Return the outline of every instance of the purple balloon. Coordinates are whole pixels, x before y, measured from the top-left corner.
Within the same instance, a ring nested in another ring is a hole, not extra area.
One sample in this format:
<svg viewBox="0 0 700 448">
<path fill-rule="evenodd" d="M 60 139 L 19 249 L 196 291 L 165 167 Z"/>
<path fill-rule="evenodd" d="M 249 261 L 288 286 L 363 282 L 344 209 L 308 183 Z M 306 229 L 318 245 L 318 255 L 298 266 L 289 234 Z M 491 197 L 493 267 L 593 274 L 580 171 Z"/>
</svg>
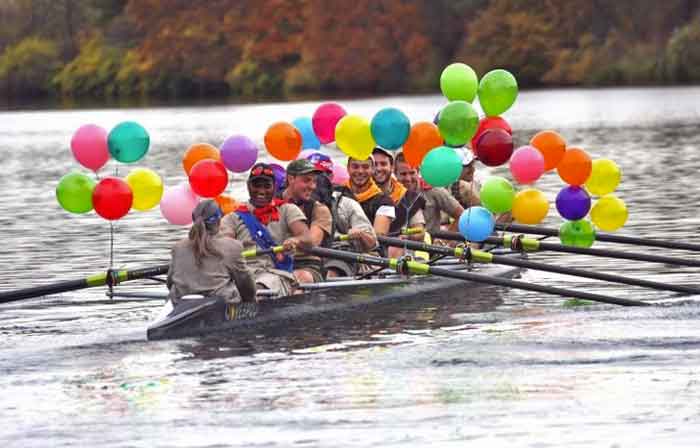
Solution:
<svg viewBox="0 0 700 448">
<path fill-rule="evenodd" d="M 270 165 L 273 170 L 274 175 L 275 179 L 275 185 L 278 192 L 282 190 L 286 177 L 286 171 L 283 167 L 278 164 L 274 163 L 270 163 Z"/>
<path fill-rule="evenodd" d="M 245 172 L 251 168 L 256 162 L 258 154 L 258 147 L 253 141 L 246 137 L 241 135 L 235 135 L 226 139 L 220 148 L 221 159 L 226 168 L 232 172 L 241 173 Z"/>
<path fill-rule="evenodd" d="M 586 190 L 578 186 L 568 186 L 561 189 L 556 198 L 556 207 L 560 215 L 566 219 L 572 221 L 581 219 L 587 215 L 591 206 L 591 199 Z"/>
</svg>

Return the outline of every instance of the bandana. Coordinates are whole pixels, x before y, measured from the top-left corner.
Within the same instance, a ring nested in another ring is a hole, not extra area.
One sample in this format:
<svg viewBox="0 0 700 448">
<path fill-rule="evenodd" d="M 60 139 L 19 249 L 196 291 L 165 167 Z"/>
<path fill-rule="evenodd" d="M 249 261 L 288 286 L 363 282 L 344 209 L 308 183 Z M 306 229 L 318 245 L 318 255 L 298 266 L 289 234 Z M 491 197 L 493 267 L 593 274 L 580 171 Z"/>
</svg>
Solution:
<svg viewBox="0 0 700 448">
<path fill-rule="evenodd" d="M 273 198 L 271 202 L 266 206 L 257 208 L 253 208 L 252 212 L 259 222 L 264 225 L 268 225 L 270 222 L 274 222 L 279 221 L 279 212 L 278 207 L 287 201 L 277 198 Z M 239 206 L 238 211 L 245 213 L 246 212 L 251 212 L 246 204 Z"/>
<path fill-rule="evenodd" d="M 358 193 L 353 193 L 356 199 L 360 204 L 378 195 L 383 193 L 381 189 L 377 186 L 373 179 L 369 178 L 369 188 L 362 192 Z M 352 188 L 349 179 L 344 186 L 348 187 L 352 192 Z"/>
<path fill-rule="evenodd" d="M 390 179 L 391 191 L 390 195 L 392 200 L 397 205 L 408 189 L 396 179 L 392 176 Z"/>
</svg>

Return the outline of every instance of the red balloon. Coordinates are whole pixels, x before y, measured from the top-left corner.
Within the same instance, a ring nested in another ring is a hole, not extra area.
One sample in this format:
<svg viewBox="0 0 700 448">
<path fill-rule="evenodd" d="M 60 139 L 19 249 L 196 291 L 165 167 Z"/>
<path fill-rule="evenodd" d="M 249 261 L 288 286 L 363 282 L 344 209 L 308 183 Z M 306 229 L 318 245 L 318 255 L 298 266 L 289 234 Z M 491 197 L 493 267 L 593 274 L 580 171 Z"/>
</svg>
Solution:
<svg viewBox="0 0 700 448">
<path fill-rule="evenodd" d="M 478 127 L 471 141 L 471 147 L 474 152 L 475 150 L 477 141 L 480 136 L 485 130 L 490 129 L 501 129 L 512 135 L 512 129 L 510 125 L 504 119 L 499 116 L 492 117 L 485 117 L 480 120 Z"/>
<path fill-rule="evenodd" d="M 491 166 L 498 166 L 507 162 L 510 158 L 513 152 L 513 143 L 512 136 L 506 131 L 500 128 L 492 129 L 484 130 L 477 140 L 474 151 L 477 158 L 486 165 Z"/>
<path fill-rule="evenodd" d="M 211 159 L 204 159 L 195 163 L 190 170 L 189 181 L 191 187 L 194 193 L 202 197 L 211 198 L 219 196 L 226 188 L 228 184 L 228 175 L 225 166 L 219 161 Z"/>
<path fill-rule="evenodd" d="M 94 209 L 98 215 L 108 220 L 117 220 L 126 215 L 131 208 L 133 201 L 133 193 L 130 187 L 124 180 L 114 177 L 107 177 L 99 181 L 93 191 L 92 197 Z"/>
</svg>

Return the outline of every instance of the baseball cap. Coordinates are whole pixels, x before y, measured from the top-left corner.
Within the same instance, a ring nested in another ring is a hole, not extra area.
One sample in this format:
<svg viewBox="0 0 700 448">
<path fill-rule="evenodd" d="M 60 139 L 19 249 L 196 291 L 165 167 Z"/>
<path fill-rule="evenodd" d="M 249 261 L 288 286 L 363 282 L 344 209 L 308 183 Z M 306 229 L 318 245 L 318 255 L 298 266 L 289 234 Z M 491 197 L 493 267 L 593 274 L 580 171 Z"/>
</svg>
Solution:
<svg viewBox="0 0 700 448">
<path fill-rule="evenodd" d="M 392 152 L 385 149 L 377 146 L 372 151 L 372 155 L 379 154 L 380 154 L 384 155 L 390 159 L 393 164 L 394 159 L 394 155 Z"/>
<path fill-rule="evenodd" d="M 461 159 L 462 166 L 467 166 L 471 164 L 475 159 L 475 157 L 472 151 L 467 149 L 461 148 L 454 148 L 457 152 Z"/>
<path fill-rule="evenodd" d="M 310 161 L 306 159 L 298 159 L 289 163 L 286 169 L 288 175 L 292 175 L 295 176 L 313 173 L 319 171 L 315 164 Z"/>
<path fill-rule="evenodd" d="M 259 178 L 263 178 L 270 179 L 275 184 L 275 179 L 274 170 L 272 166 L 268 164 L 260 162 L 262 163 L 257 163 L 251 168 L 250 173 L 248 179 L 249 182 Z"/>
<path fill-rule="evenodd" d="M 316 169 L 318 171 L 326 173 L 333 173 L 333 163 L 330 157 L 326 155 L 319 152 L 315 152 L 311 154 L 305 158 L 312 163 Z"/>
</svg>

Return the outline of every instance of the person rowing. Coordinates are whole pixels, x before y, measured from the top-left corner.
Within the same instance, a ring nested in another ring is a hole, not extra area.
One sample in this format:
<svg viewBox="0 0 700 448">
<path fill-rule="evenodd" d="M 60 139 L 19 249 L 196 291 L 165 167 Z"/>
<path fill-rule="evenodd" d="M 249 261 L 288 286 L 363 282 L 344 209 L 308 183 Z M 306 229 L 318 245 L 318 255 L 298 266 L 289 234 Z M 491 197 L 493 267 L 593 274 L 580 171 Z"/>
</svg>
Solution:
<svg viewBox="0 0 700 448">
<path fill-rule="evenodd" d="M 291 254 L 298 248 L 311 247 L 310 234 L 305 215 L 299 207 L 282 199 L 274 198 L 276 183 L 273 168 L 265 163 L 257 163 L 251 169 L 247 183 L 250 200 L 242 205 L 234 212 L 228 214 L 222 219 L 220 232 L 243 243 L 244 248 L 267 249 L 281 244 L 284 249 L 283 253 L 272 254 L 268 257 L 258 257 L 249 262 L 259 287 L 275 291 L 277 297 L 293 294 L 298 281 L 293 273 L 294 267 Z"/>
<path fill-rule="evenodd" d="M 462 170 L 459 179 L 451 185 L 450 191 L 453 197 L 461 204 L 464 209 L 474 206 L 481 205 L 480 196 L 481 185 L 475 178 L 475 158 L 470 149 L 466 148 L 461 150 L 456 149 L 460 155 L 462 160 Z"/>
<path fill-rule="evenodd" d="M 212 200 L 206 200 L 199 203 L 192 213 L 193 222 L 188 237 L 177 242 L 171 250 L 171 260 L 167 276 L 166 285 L 169 290 L 168 298 L 175 307 L 185 295 L 195 294 L 218 297 L 229 303 L 256 302 L 256 287 L 254 278 L 242 256 L 243 246 L 241 242 L 225 237 L 219 233 L 221 220 L 223 215 L 217 203 Z"/>
<path fill-rule="evenodd" d="M 283 199 L 298 206 L 304 214 L 309 227 L 311 244 L 315 246 L 330 247 L 332 240 L 332 219 L 329 207 L 313 197 L 313 192 L 317 190 L 317 177 L 325 168 L 319 164 L 315 164 L 306 159 L 298 159 L 290 162 L 286 169 L 286 187 L 282 193 Z M 301 252 L 294 256 L 294 275 L 300 283 L 323 282 L 323 268 L 321 258 Z"/>
</svg>

